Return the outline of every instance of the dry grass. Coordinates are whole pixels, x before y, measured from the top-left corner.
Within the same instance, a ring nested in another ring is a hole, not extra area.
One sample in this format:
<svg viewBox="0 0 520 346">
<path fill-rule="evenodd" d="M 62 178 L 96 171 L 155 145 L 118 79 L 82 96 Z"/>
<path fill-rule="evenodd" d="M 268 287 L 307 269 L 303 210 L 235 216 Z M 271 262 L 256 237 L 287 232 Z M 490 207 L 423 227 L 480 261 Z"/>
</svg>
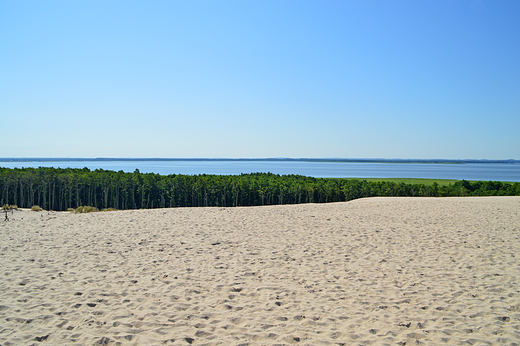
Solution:
<svg viewBox="0 0 520 346">
<path fill-rule="evenodd" d="M 99 209 L 95 207 L 87 206 L 80 206 L 73 210 L 73 212 L 77 214 L 78 213 L 86 213 L 95 212 L 99 212 Z"/>
</svg>

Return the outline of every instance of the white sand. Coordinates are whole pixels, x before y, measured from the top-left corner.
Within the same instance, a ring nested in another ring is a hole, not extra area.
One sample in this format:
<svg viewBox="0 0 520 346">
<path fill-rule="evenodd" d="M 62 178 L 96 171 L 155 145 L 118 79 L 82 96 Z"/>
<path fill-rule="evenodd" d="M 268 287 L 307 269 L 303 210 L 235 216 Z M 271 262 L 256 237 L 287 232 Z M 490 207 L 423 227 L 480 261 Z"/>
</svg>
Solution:
<svg viewBox="0 0 520 346">
<path fill-rule="evenodd" d="M 233 208 L 189 208 L 124 211 L 84 214 L 15 211 L 10 222 L 0 222 L 0 345 L 214 345 L 445 345 L 520 345 L 520 197 L 479 197 L 474 198 L 369 198 L 345 203 Z"/>
</svg>

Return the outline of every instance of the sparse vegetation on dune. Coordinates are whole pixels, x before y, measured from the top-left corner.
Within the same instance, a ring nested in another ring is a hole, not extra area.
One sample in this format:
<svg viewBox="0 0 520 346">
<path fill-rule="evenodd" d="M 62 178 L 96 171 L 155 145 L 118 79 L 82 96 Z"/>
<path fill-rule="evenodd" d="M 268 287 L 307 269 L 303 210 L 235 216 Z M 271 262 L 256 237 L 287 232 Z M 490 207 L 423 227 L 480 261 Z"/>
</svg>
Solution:
<svg viewBox="0 0 520 346">
<path fill-rule="evenodd" d="M 101 210 L 97 209 L 99 208 L 88 206 L 80 206 L 75 209 L 73 208 L 68 208 L 67 210 L 72 212 L 76 214 L 81 213 L 101 212 L 114 211 L 117 209 L 113 208 L 105 208 Z"/>
<path fill-rule="evenodd" d="M 75 209 L 73 209 L 73 212 L 77 214 L 78 213 L 86 213 L 95 212 L 99 212 L 99 209 L 95 207 L 87 206 L 80 206 Z"/>
</svg>

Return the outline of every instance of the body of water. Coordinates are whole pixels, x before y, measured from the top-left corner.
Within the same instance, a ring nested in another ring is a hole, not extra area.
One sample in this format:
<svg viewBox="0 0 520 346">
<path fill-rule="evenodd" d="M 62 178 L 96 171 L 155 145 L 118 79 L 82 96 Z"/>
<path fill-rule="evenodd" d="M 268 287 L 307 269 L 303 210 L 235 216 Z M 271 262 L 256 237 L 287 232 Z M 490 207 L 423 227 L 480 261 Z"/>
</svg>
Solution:
<svg viewBox="0 0 520 346">
<path fill-rule="evenodd" d="M 0 167 L 14 168 L 29 167 L 82 168 L 86 167 L 91 170 L 100 169 L 117 171 L 132 172 L 137 168 L 142 173 L 155 173 L 163 175 L 176 174 L 197 175 L 204 174 L 227 175 L 238 175 L 244 173 L 269 172 L 282 175 L 295 174 L 314 177 L 341 178 L 415 178 L 471 180 L 520 182 L 520 163 L 471 163 L 453 164 L 431 163 L 400 163 L 352 162 L 296 161 L 273 160 L 251 161 L 190 160 L 168 161 L 159 160 L 143 161 L 126 160 L 106 161 L 95 160 L 73 161 L 61 161 L 0 161 Z"/>
</svg>

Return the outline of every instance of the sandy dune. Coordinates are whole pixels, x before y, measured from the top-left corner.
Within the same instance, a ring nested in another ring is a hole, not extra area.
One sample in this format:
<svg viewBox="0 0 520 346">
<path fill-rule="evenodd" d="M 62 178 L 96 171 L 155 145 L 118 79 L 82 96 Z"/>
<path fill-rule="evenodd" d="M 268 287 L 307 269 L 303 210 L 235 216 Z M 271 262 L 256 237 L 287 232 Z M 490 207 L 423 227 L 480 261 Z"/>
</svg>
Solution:
<svg viewBox="0 0 520 346">
<path fill-rule="evenodd" d="M 520 345 L 520 197 L 478 197 L 474 198 L 369 198 L 344 203 L 234 208 L 188 208 L 122 211 L 85 214 L 15 211 L 6 222 L 2 213 L 0 228 L 0 345 L 405 345 L 499 345 Z"/>
</svg>

